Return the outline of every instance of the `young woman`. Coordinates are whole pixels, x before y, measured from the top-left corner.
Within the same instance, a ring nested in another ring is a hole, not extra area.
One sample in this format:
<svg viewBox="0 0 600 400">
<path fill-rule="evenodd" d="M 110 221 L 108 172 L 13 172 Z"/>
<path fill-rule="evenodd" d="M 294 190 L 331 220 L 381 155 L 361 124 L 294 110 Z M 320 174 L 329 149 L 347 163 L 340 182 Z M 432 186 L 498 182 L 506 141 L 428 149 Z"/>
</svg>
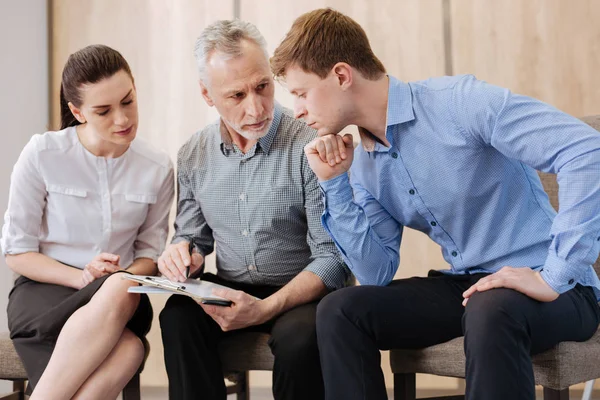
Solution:
<svg viewBox="0 0 600 400">
<path fill-rule="evenodd" d="M 147 297 L 126 292 L 132 282 L 122 279 L 124 271 L 147 275 L 156 273 L 156 260 L 163 250 L 168 230 L 168 215 L 173 199 L 173 168 L 168 156 L 153 149 L 136 137 L 138 118 L 136 91 L 130 68 L 120 53 L 106 46 L 93 45 L 72 54 L 64 67 L 60 94 L 62 130 L 33 136 L 20 155 L 12 173 L 9 202 L 2 233 L 2 246 L 8 266 L 19 275 L 9 296 L 8 325 L 17 351 L 25 366 L 33 392 L 31 399 L 115 399 L 143 362 L 145 351 L 142 340 L 151 325 L 152 311 Z"/>
</svg>

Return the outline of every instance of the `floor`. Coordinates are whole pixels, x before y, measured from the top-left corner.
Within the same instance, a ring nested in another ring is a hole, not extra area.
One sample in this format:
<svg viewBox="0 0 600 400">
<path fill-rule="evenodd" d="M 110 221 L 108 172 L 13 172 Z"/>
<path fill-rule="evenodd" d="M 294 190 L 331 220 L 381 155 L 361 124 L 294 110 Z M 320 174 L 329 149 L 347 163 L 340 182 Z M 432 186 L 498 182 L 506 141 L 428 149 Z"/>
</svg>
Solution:
<svg viewBox="0 0 600 400">
<path fill-rule="evenodd" d="M 142 389 L 142 400 L 167 400 L 168 396 L 167 390 L 162 388 L 150 388 L 146 387 Z M 272 400 L 273 398 L 270 392 L 270 388 L 251 388 L 250 399 L 253 400 Z M 582 395 L 582 390 L 571 390 L 571 400 L 580 400 Z M 592 400 L 600 400 L 600 387 L 594 391 L 594 396 Z M 228 396 L 227 400 L 236 400 L 236 396 L 232 395 Z M 538 400 L 542 400 L 541 392 L 538 396 Z M 389 395 L 389 399 L 392 400 L 393 398 L 390 391 Z"/>
</svg>

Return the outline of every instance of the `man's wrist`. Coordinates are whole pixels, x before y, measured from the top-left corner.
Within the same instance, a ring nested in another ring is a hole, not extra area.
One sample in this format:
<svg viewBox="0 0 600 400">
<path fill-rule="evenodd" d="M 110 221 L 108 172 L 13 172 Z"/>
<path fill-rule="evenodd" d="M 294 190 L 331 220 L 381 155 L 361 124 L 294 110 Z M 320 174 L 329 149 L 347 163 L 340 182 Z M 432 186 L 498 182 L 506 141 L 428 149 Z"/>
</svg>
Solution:
<svg viewBox="0 0 600 400">
<path fill-rule="evenodd" d="M 264 323 L 276 317 L 280 312 L 283 306 L 280 302 L 278 296 L 272 295 L 262 300 L 258 300 L 261 307 L 261 323 Z"/>
</svg>

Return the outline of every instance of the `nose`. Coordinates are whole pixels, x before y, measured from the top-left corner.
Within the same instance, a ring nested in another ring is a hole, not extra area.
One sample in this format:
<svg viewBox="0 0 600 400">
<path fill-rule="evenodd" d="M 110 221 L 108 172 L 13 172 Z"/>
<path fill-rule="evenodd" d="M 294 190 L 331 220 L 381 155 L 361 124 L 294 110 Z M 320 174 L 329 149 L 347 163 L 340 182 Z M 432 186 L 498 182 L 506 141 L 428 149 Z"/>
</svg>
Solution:
<svg viewBox="0 0 600 400">
<path fill-rule="evenodd" d="M 306 110 L 303 104 L 297 99 L 294 102 L 294 117 L 297 119 L 304 118 L 306 115 Z"/>
<path fill-rule="evenodd" d="M 252 94 L 247 97 L 247 106 L 246 111 L 247 115 L 255 118 L 263 115 L 264 109 L 261 99 L 258 95 Z"/>
<path fill-rule="evenodd" d="M 127 122 L 128 124 L 129 119 L 125 110 L 121 109 L 115 113 L 115 119 L 114 121 L 115 125 L 126 128 Z"/>
</svg>

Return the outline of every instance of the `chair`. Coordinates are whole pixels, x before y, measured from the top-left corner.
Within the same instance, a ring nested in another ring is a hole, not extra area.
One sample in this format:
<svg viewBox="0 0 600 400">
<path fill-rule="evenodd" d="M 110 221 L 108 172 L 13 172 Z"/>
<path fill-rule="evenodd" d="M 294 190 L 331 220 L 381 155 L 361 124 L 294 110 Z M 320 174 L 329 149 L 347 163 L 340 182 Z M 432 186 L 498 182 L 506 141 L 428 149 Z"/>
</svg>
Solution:
<svg viewBox="0 0 600 400">
<path fill-rule="evenodd" d="M 536 384 L 543 386 L 544 400 L 569 400 L 569 386 L 600 377 L 600 329 L 587 342 L 564 342 L 549 350 L 533 357 L 534 372 Z M 463 337 L 448 342 L 418 350 L 395 349 L 390 352 L 391 369 L 394 374 L 394 400 L 412 400 L 416 398 L 415 373 L 422 373 L 443 376 L 465 378 L 465 358 L 463 348 Z M 557 209 L 558 199 L 558 187 L 554 175 L 540 173 L 542 182 L 553 206 Z M 596 129 L 600 131 L 600 116 L 593 116 L 581 119 Z M 596 272 L 600 274 L 600 258 L 594 265 Z M 464 399 L 464 396 L 441 397 L 448 399 Z"/>
<path fill-rule="evenodd" d="M 13 391 L 0 397 L 0 400 L 24 400 L 27 377 L 25 370 L 21 361 L 7 332 L 2 332 L 0 335 L 0 380 L 7 380 L 13 382 Z M 140 379 L 139 374 L 143 368 L 143 364 L 140 369 L 123 390 L 122 394 L 123 400 L 140 400 Z"/>
<path fill-rule="evenodd" d="M 269 334 L 254 332 L 240 332 L 229 335 L 219 343 L 219 350 L 225 376 L 234 384 L 227 387 L 227 394 L 237 394 L 237 400 L 249 400 L 249 384 L 248 371 L 253 370 L 273 370 L 274 357 L 268 344 Z"/>
</svg>

